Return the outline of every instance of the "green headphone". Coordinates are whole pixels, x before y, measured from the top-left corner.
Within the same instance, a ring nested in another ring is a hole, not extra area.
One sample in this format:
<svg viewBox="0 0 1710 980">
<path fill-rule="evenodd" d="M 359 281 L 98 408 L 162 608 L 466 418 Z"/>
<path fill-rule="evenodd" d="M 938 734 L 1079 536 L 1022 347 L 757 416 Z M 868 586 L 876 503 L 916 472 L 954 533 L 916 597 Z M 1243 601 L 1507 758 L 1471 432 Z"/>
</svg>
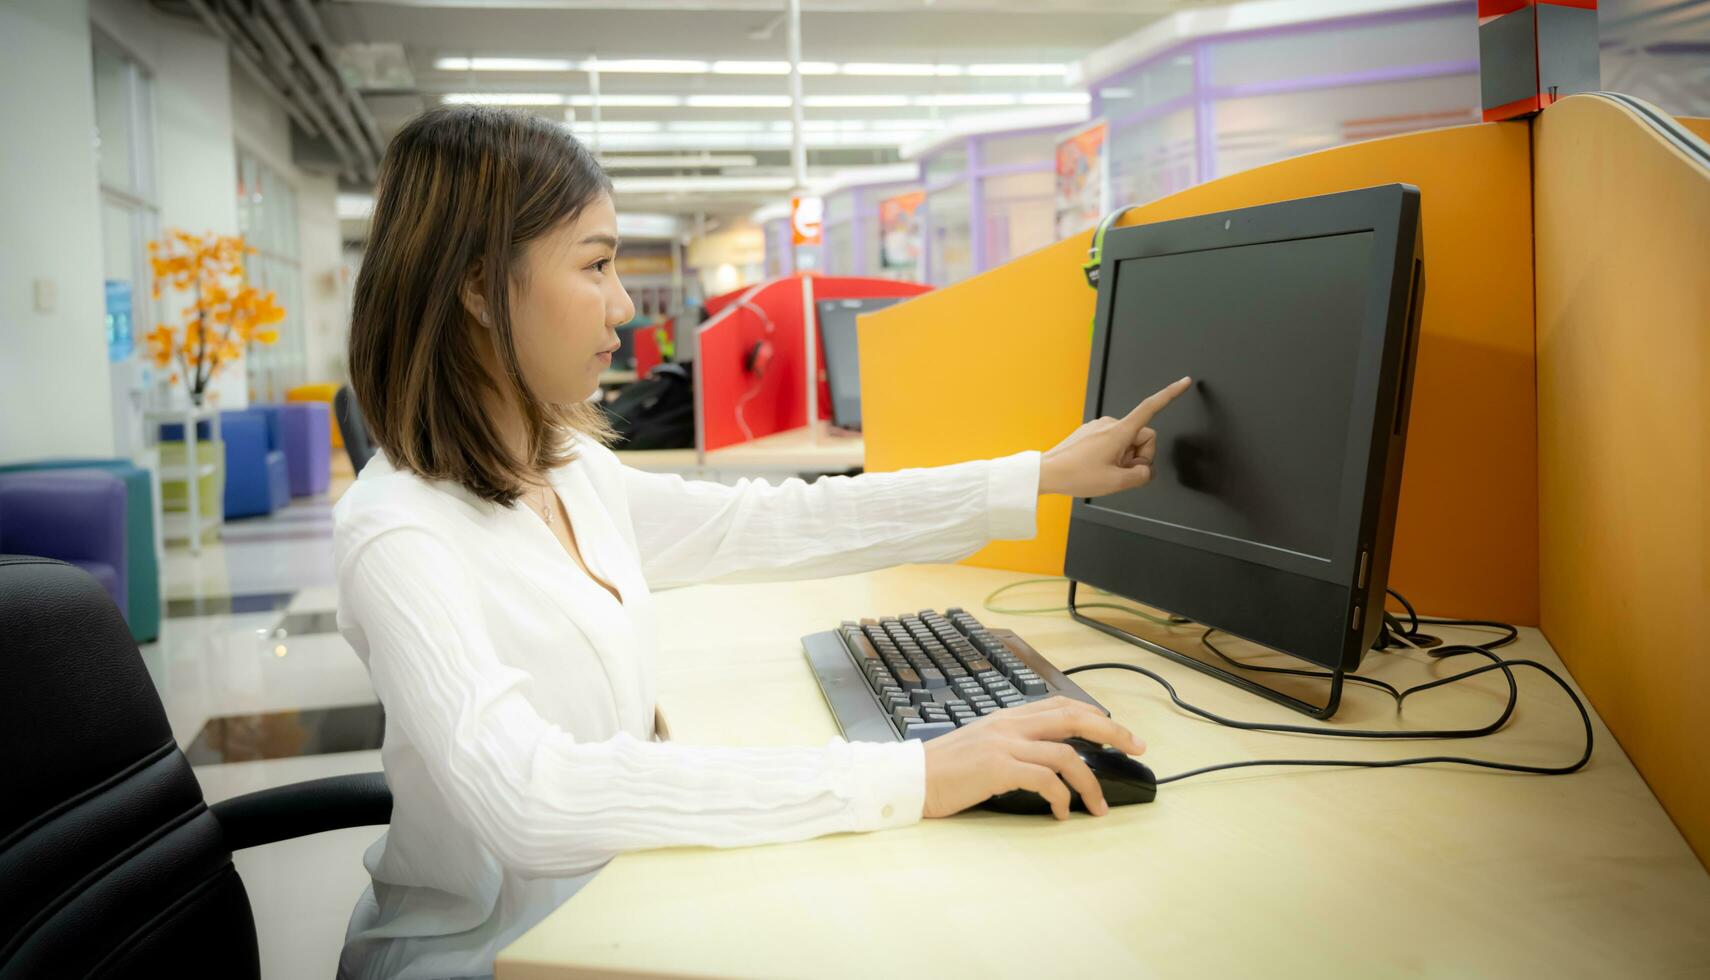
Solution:
<svg viewBox="0 0 1710 980">
<path fill-rule="evenodd" d="M 1106 232 L 1123 216 L 1134 207 L 1123 207 L 1107 213 L 1097 226 L 1091 240 L 1089 251 L 1089 260 L 1081 267 L 1088 286 L 1096 291 L 1098 287 L 1103 242 Z M 1096 329 L 1096 311 L 1091 329 Z"/>
</svg>

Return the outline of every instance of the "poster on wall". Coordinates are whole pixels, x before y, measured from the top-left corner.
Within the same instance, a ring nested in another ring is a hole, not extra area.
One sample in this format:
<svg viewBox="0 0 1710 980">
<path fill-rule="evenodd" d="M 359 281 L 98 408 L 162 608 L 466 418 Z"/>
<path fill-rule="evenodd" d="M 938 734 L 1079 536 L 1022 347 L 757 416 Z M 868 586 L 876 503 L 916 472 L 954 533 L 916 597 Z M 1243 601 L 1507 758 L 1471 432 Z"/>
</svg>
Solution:
<svg viewBox="0 0 1710 980">
<path fill-rule="evenodd" d="M 921 234 L 919 210 L 925 199 L 924 191 L 916 191 L 884 199 L 879 202 L 880 266 L 882 270 L 909 276 L 918 275 L 921 247 Z"/>
<path fill-rule="evenodd" d="M 1102 215 L 1112 208 L 1107 144 L 1108 122 L 1100 120 L 1079 129 L 1059 142 L 1056 149 L 1056 232 L 1059 239 L 1096 226 Z"/>
</svg>

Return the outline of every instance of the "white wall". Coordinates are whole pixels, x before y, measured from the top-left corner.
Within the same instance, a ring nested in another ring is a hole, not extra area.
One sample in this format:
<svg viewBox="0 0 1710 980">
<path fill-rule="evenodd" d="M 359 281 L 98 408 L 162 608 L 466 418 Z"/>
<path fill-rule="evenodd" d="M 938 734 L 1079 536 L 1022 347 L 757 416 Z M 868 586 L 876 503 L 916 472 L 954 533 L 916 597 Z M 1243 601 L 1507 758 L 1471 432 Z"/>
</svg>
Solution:
<svg viewBox="0 0 1710 980">
<path fill-rule="evenodd" d="M 0 361 L 0 462 L 49 455 L 112 455 L 114 439 L 104 321 L 102 254 L 94 141 L 95 124 L 89 20 L 85 0 L 9 0 L 0 6 L 0 93 L 0 206 Z M 37 280 L 49 282 L 57 295 L 51 311 L 37 310 L 34 293 Z"/>
</svg>

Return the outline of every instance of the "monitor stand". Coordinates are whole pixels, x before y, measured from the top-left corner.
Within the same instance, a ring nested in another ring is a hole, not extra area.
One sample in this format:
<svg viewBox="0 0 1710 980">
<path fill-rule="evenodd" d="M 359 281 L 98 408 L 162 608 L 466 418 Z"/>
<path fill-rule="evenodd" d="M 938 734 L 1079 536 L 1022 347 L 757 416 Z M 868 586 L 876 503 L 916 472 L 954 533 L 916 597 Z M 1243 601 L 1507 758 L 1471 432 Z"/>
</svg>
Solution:
<svg viewBox="0 0 1710 980">
<path fill-rule="evenodd" d="M 1208 647 L 1204 640 L 1206 626 L 1188 620 L 1170 627 L 1150 630 L 1153 636 L 1149 637 L 1088 616 L 1082 610 L 1098 604 L 1077 605 L 1077 591 L 1080 583 L 1070 579 L 1067 607 L 1074 620 L 1224 681 L 1249 692 L 1317 719 L 1329 719 L 1339 708 L 1345 673 L 1340 667 L 1332 670 L 1313 665 L 1314 669 L 1249 665 L 1242 664 Z M 1284 676 L 1313 678 L 1319 684 L 1326 675 L 1331 683 L 1325 704 L 1318 705 L 1281 690 L 1263 685 L 1251 678 L 1219 665 L 1218 660 L 1249 671 Z M 1195 653 L 1173 648 L 1161 641 L 1170 638 L 1189 639 Z M 1112 599 L 1130 607 L 1138 604 L 1121 596 Z M 1277 652 L 1261 646 L 1260 651 Z M 1194 655 L 1203 650 L 1203 657 Z"/>
</svg>

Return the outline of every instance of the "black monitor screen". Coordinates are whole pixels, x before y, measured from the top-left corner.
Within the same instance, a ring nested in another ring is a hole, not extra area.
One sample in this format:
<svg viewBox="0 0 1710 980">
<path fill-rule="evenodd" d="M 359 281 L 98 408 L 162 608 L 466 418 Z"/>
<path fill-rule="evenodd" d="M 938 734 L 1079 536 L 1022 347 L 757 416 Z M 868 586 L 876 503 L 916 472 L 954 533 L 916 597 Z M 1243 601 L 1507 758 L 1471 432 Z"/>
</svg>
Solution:
<svg viewBox="0 0 1710 980">
<path fill-rule="evenodd" d="M 857 319 L 859 315 L 887 307 L 901 301 L 898 297 L 830 300 L 819 301 L 817 307 L 820 335 L 824 350 L 828 385 L 832 401 L 833 422 L 841 428 L 856 429 L 861 428 L 860 380 L 857 335 Z"/>
<path fill-rule="evenodd" d="M 1091 501 L 1096 507 L 1225 539 L 1330 561 L 1337 529 L 1356 369 L 1372 276 L 1373 233 L 1360 232 L 1127 259 L 1117 263 L 1099 414 L 1121 417 L 1145 397 L 1184 375 L 1193 375 L 1196 384 L 1155 420 L 1162 435 L 1150 485 Z"/>
</svg>

